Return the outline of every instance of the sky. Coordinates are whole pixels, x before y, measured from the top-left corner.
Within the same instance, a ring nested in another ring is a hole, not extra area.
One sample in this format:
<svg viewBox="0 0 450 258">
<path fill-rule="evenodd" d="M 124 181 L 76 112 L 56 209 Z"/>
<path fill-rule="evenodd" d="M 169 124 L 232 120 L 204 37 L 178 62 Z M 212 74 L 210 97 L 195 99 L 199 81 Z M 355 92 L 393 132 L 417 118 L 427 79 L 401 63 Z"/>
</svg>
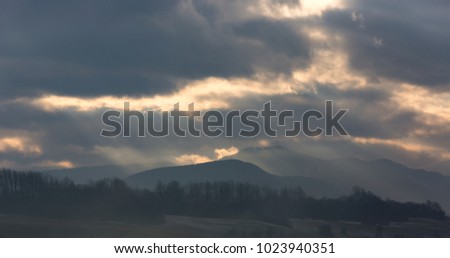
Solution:
<svg viewBox="0 0 450 258">
<path fill-rule="evenodd" d="M 325 159 L 355 157 L 368 160 L 386 158 L 414 167 L 426 167 L 450 162 L 450 2 L 441 0 L 376 0 L 325 0 L 207 0 L 97 1 L 17 0 L 0 2 L 0 167 L 36 170 L 112 164 L 141 164 L 149 168 L 169 164 L 190 164 L 230 157 L 248 148 L 268 148 L 279 146 Z M 275 108 L 302 111 L 313 108 L 324 109 L 324 100 L 334 100 L 335 107 L 349 110 L 342 122 L 350 136 L 316 137 L 266 137 L 262 135 L 249 139 L 238 137 L 199 138 L 101 137 L 101 114 L 108 109 L 122 110 L 125 100 L 134 109 L 142 111 L 152 109 L 171 110 L 178 101 L 183 110 L 193 101 L 197 110 L 261 109 L 263 103 L 270 101 Z"/>
</svg>

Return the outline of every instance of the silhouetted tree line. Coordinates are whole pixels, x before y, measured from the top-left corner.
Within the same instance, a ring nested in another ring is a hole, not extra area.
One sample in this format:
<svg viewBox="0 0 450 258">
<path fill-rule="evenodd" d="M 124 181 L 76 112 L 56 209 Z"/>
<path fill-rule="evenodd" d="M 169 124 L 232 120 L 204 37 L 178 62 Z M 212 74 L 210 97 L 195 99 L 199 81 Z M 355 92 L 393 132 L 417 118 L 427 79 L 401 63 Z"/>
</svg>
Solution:
<svg viewBox="0 0 450 258">
<path fill-rule="evenodd" d="M 354 188 L 350 195 L 337 198 L 326 198 L 318 199 L 306 196 L 300 187 L 292 188 L 276 189 L 243 183 L 225 182 L 180 184 L 174 181 L 166 184 L 158 183 L 154 190 L 142 190 L 129 188 L 124 181 L 117 179 L 107 179 L 85 185 L 78 185 L 67 179 L 61 181 L 39 173 L 4 170 L 0 172 L 0 213 L 8 213 L 59 218 L 128 221 L 144 223 L 161 222 L 164 214 L 218 218 L 256 219 L 279 224 L 287 224 L 289 218 L 305 218 L 331 220 L 348 220 L 371 224 L 393 221 L 405 221 L 409 218 L 427 218 L 439 220 L 445 219 L 445 213 L 437 202 L 417 203 L 402 203 L 390 200 L 384 200 L 377 196 L 360 188 Z"/>
<path fill-rule="evenodd" d="M 145 223 L 158 222 L 162 217 L 161 209 L 157 207 L 153 193 L 149 191 L 137 191 L 129 188 L 124 181 L 117 179 L 107 179 L 85 185 L 80 185 L 74 184 L 70 179 L 59 180 L 43 174 L 32 172 L 16 172 L 8 170 L 4 170 L 0 172 L 0 213 L 9 213 L 57 218 L 76 219 L 83 219 L 129 221 Z"/>
</svg>

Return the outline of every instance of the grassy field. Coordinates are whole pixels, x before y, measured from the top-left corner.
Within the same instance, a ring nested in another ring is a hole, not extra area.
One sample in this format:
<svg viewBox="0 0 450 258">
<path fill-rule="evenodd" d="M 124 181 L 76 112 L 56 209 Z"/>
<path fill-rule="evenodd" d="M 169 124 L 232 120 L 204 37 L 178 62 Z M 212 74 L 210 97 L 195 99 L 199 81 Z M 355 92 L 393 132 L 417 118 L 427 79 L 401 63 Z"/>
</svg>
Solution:
<svg viewBox="0 0 450 258">
<path fill-rule="evenodd" d="M 435 237 L 450 237 L 450 221 L 437 221 L 425 219 L 411 219 L 407 222 L 392 222 L 388 224 L 380 225 L 365 225 L 360 223 L 348 221 L 331 221 L 309 220 L 291 220 L 291 225 L 295 230 L 312 237 L 315 236 L 321 237 L 325 236 L 336 237 L 407 237 L 412 238 Z"/>
<path fill-rule="evenodd" d="M 250 220 L 240 220 L 197 218 L 176 216 L 166 216 L 164 223 L 157 225 L 146 225 L 127 223 L 72 220 L 66 220 L 34 217 L 11 215 L 0 215 L 0 237 L 376 237 L 450 237 L 450 221 L 442 222 L 427 220 L 417 219 L 402 223 L 391 223 L 387 225 L 364 225 L 353 222 L 339 222 L 312 220 L 301 220 L 295 219 L 291 220 L 291 227 L 287 227 Z"/>
</svg>

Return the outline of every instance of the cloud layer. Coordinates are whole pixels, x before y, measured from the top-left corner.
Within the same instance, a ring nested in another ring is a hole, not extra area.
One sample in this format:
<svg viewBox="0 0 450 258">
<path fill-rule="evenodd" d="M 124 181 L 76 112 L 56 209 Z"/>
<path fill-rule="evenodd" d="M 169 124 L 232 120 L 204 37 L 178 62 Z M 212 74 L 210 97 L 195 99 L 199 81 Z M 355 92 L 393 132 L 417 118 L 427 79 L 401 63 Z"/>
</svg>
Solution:
<svg viewBox="0 0 450 258">
<path fill-rule="evenodd" d="M 450 5 L 444 1 L 370 1 L 366 0 L 336 1 L 225 0 L 115 1 L 39 1 L 20 0 L 1 3 L 0 14 L 0 137 L 0 166 L 39 169 L 57 167 L 141 163 L 149 167 L 169 164 L 194 163 L 233 155 L 244 148 L 279 145 L 324 158 L 356 156 L 368 159 L 389 158 L 414 166 L 427 166 L 450 159 L 450 49 L 448 28 L 450 24 Z M 193 101 L 200 111 L 213 108 L 225 112 L 231 109 L 259 109 L 269 100 L 279 109 L 292 109 L 299 113 L 312 108 L 322 110 L 326 99 L 334 99 L 336 107 L 350 109 L 344 125 L 352 137 L 284 138 L 265 138 L 261 136 L 252 139 L 234 138 L 120 138 L 108 139 L 100 137 L 101 113 L 108 108 L 121 109 L 124 101 L 129 101 L 132 107 L 141 110 L 157 108 L 168 109 L 178 102 L 184 107 Z"/>
</svg>

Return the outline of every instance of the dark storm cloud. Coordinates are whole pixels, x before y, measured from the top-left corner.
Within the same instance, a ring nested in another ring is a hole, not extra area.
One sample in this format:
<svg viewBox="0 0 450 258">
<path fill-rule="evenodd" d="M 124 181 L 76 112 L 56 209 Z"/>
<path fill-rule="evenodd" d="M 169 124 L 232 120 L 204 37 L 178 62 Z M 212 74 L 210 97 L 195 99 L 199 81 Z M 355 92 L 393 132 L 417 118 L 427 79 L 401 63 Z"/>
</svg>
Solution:
<svg viewBox="0 0 450 258">
<path fill-rule="evenodd" d="M 360 137 L 390 139 L 402 138 L 414 133 L 417 128 L 424 128 L 429 127 L 421 119 L 420 114 L 410 110 L 400 109 L 396 103 L 392 101 L 390 92 L 385 90 L 373 88 L 350 89 L 340 90 L 335 87 L 323 85 L 317 88 L 317 97 L 323 100 L 328 99 L 334 100 L 338 108 L 350 109 L 345 118 L 346 128 L 350 135 L 354 137 Z"/>
<path fill-rule="evenodd" d="M 361 88 L 340 89 L 333 85 L 318 85 L 313 92 L 303 92 L 297 95 L 259 96 L 249 96 L 244 99 L 233 100 L 233 106 L 240 107 L 241 110 L 254 109 L 262 109 L 264 103 L 270 100 L 273 108 L 278 111 L 285 110 L 294 110 L 298 121 L 304 112 L 311 109 L 318 110 L 325 113 L 325 100 L 333 100 L 335 113 L 339 109 L 348 109 L 348 111 L 341 121 L 343 126 L 352 137 L 378 138 L 381 139 L 399 139 L 414 134 L 417 129 L 428 130 L 432 130 L 434 126 L 425 123 L 421 114 L 411 110 L 404 109 L 400 109 L 397 104 L 392 99 L 392 93 L 386 90 L 369 87 Z M 317 124 L 323 126 L 323 120 L 322 120 Z"/>
<path fill-rule="evenodd" d="M 329 32 L 343 35 L 344 47 L 350 58 L 350 64 L 354 69 L 363 73 L 371 79 L 384 78 L 421 85 L 430 88 L 440 90 L 448 90 L 450 85 L 450 35 L 449 31 L 450 23 L 450 3 L 446 1 L 435 0 L 429 1 L 407 0 L 394 1 L 384 0 L 378 1 L 361 0 L 350 2 L 348 10 L 331 10 L 324 13 L 323 19 Z"/>
<path fill-rule="evenodd" d="M 295 33 L 293 28 L 290 27 L 288 23 L 281 21 L 274 21 L 266 19 L 256 19 L 239 25 L 235 27 L 235 34 L 264 43 L 268 49 L 275 54 L 285 55 L 287 57 L 297 57 L 296 61 L 299 62 L 297 67 L 307 65 L 310 56 L 309 43 L 306 38 L 301 37 Z M 288 71 L 293 68 L 286 67 L 282 71 Z M 292 66 L 291 62 L 286 64 Z M 272 65 L 277 65 L 277 62 Z"/>
<path fill-rule="evenodd" d="M 186 1 L 54 1 L 48 0 L 34 1 L 18 0 L 20 1 L 2 1 L 0 9 L 0 65 L 2 72 L 0 76 L 0 95 L 4 98 L 9 98 L 46 93 L 87 96 L 110 95 L 131 95 L 163 93 L 173 90 L 180 79 L 196 79 L 211 76 L 225 77 L 250 75 L 257 69 L 274 69 L 278 72 L 288 72 L 296 67 L 306 65 L 309 59 L 308 42 L 287 24 L 268 20 L 259 20 L 230 23 L 219 21 L 213 14 L 222 12 L 219 6 L 200 1 L 193 5 Z"/>
</svg>

